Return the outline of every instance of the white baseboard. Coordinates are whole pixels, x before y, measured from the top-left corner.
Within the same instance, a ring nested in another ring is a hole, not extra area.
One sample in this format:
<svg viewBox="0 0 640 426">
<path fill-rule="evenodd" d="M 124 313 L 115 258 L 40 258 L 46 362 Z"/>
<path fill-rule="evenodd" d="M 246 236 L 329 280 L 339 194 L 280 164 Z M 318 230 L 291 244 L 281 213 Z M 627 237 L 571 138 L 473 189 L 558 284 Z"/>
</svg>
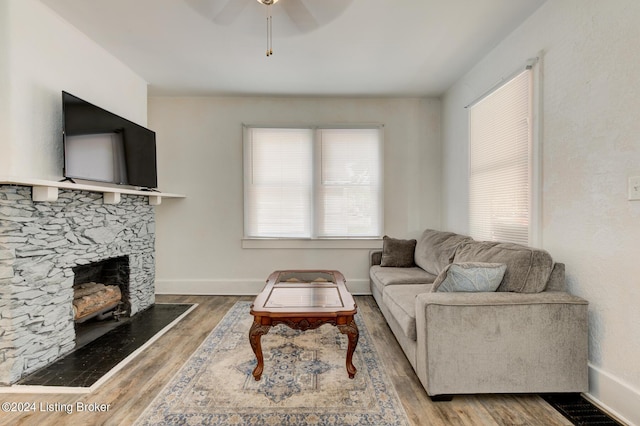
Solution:
<svg viewBox="0 0 640 426">
<path fill-rule="evenodd" d="M 263 288 L 266 282 L 265 278 L 252 280 L 242 279 L 191 279 L 179 280 L 157 279 L 155 285 L 155 294 L 204 295 L 257 295 Z M 370 295 L 369 279 L 350 279 L 347 284 L 349 291 L 355 295 Z"/>
<path fill-rule="evenodd" d="M 593 365 L 589 364 L 589 393 L 585 394 L 584 396 L 605 411 L 625 424 L 639 426 L 640 424 L 640 391 L 633 388 L 619 379 Z"/>
</svg>

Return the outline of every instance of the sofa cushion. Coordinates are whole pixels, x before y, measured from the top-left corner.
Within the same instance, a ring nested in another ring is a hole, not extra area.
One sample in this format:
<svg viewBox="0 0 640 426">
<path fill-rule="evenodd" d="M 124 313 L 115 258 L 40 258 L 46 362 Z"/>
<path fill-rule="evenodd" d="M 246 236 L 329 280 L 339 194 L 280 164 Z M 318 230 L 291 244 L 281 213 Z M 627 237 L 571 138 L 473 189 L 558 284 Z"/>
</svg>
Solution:
<svg viewBox="0 0 640 426">
<path fill-rule="evenodd" d="M 383 250 L 380 265 L 384 267 L 411 267 L 415 266 L 414 259 L 414 253 L 417 241 L 413 239 L 408 240 L 391 238 L 385 235 L 383 238 Z"/>
<path fill-rule="evenodd" d="M 418 294 L 429 292 L 432 286 L 431 284 L 410 284 L 408 285 L 398 285 L 388 286 L 384 288 L 383 298 L 386 306 L 389 311 L 401 328 L 406 337 L 416 342 L 417 335 L 416 329 L 415 299 Z"/>
<path fill-rule="evenodd" d="M 406 268 L 384 267 L 377 265 L 371 266 L 370 273 L 371 277 L 380 282 L 383 286 L 401 284 L 420 284 L 433 283 L 436 277 L 436 275 L 431 274 L 417 267 Z"/>
<path fill-rule="evenodd" d="M 507 267 L 498 291 L 504 291 L 526 293 L 535 293 L 543 291 L 545 288 L 553 267 L 553 262 L 550 255 L 545 251 L 511 243 L 487 242 L 470 241 L 465 243 L 458 248 L 453 261 L 457 263 L 470 262 L 505 263 Z"/>
<path fill-rule="evenodd" d="M 377 294 L 384 298 L 383 290 L 387 286 L 406 284 L 420 284 L 431 283 L 435 280 L 436 276 L 428 273 L 418 267 L 408 268 L 404 268 L 382 267 L 378 265 L 374 265 L 370 269 L 371 284 L 373 295 Z"/>
<path fill-rule="evenodd" d="M 490 263 L 468 262 L 466 263 L 453 263 L 448 265 L 438 276 L 434 282 L 431 291 L 434 292 L 494 292 L 499 286 L 503 278 L 506 268 L 506 264 Z"/>
<path fill-rule="evenodd" d="M 469 237 L 449 232 L 438 231 L 427 229 L 418 240 L 415 251 L 415 263 L 426 271 L 437 276 L 446 266 L 452 262 L 457 248 L 461 244 L 467 241 L 473 240 Z"/>
</svg>

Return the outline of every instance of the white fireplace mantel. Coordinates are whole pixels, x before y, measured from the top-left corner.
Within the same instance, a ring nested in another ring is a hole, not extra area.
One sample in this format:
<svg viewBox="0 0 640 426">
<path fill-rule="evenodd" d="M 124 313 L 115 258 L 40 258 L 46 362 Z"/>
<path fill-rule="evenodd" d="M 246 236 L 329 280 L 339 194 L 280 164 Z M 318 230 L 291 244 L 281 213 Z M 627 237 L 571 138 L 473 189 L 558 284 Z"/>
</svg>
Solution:
<svg viewBox="0 0 640 426">
<path fill-rule="evenodd" d="M 73 190 L 94 192 L 103 194 L 103 204 L 115 204 L 119 203 L 122 194 L 138 195 L 148 197 L 149 204 L 155 206 L 161 204 L 163 198 L 185 198 L 185 195 L 169 193 L 139 190 L 126 187 L 101 185 L 97 184 L 76 183 L 65 181 L 60 182 L 38 179 L 0 177 L 0 185 L 9 185 L 30 186 L 33 188 L 32 195 L 33 202 L 52 202 L 57 200 L 58 196 L 58 191 L 60 188 Z"/>
</svg>

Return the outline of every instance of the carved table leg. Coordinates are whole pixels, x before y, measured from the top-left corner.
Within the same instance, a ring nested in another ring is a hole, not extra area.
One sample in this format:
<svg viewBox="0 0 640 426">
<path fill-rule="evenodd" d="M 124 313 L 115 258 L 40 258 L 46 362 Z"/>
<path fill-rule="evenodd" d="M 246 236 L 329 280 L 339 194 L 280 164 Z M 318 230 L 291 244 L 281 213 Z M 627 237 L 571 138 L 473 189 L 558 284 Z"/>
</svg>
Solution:
<svg viewBox="0 0 640 426">
<path fill-rule="evenodd" d="M 353 364 L 352 360 L 355 349 L 358 341 L 359 335 L 359 331 L 357 325 L 352 317 L 347 324 L 342 325 L 338 325 L 338 328 L 342 334 L 347 334 L 348 338 L 348 346 L 346 358 L 346 367 L 349 377 L 349 378 L 353 379 L 355 375 L 357 370 Z"/>
<path fill-rule="evenodd" d="M 252 349 L 257 359 L 257 364 L 255 368 L 252 373 L 256 381 L 260 380 L 263 370 L 264 366 L 264 362 L 262 350 L 261 345 L 261 336 L 268 333 L 270 326 L 261 324 L 256 320 L 254 320 L 249 333 L 249 338 Z"/>
</svg>

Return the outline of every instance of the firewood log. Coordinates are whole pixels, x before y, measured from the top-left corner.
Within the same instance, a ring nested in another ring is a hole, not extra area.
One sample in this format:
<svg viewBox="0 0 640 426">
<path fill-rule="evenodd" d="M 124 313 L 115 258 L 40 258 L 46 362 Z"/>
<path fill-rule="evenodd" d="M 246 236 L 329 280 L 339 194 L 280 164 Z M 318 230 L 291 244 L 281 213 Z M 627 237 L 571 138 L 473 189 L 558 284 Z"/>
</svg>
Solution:
<svg viewBox="0 0 640 426">
<path fill-rule="evenodd" d="M 80 298 L 91 294 L 99 292 L 104 290 L 106 286 L 102 284 L 94 282 L 88 282 L 90 283 L 85 283 L 75 286 L 74 287 L 74 299 Z"/>
<path fill-rule="evenodd" d="M 83 296 L 73 301 L 75 319 L 79 319 L 86 316 L 100 311 L 108 306 L 118 302 L 122 299 L 121 291 L 118 286 L 104 286 L 104 289 L 98 292 Z"/>
</svg>

